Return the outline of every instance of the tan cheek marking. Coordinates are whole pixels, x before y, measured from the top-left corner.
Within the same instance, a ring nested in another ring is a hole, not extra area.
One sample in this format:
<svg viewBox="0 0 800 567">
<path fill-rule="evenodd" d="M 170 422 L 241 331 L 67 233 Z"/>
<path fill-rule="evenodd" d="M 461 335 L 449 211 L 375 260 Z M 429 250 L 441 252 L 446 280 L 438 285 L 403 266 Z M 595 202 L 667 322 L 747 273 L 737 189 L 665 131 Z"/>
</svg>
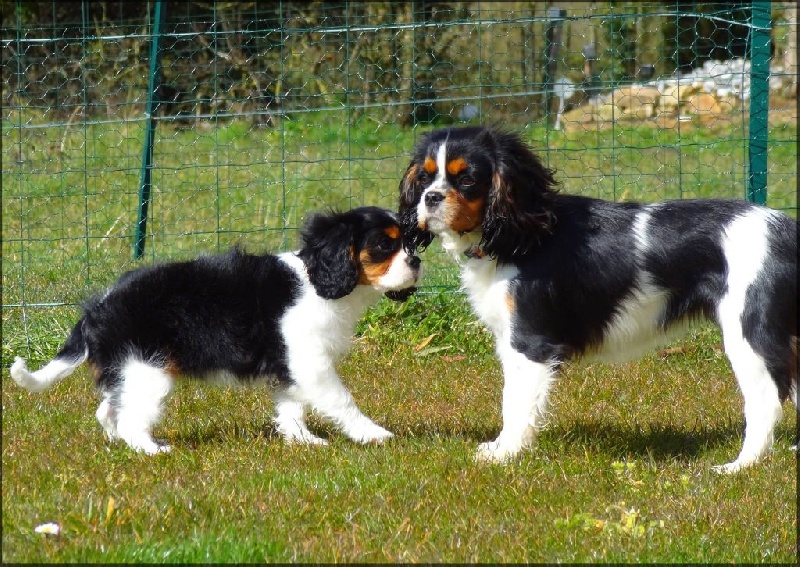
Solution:
<svg viewBox="0 0 800 567">
<path fill-rule="evenodd" d="M 466 161 L 462 158 L 456 158 L 448 163 L 446 167 L 447 170 L 450 175 L 457 175 L 463 171 L 467 169 L 467 165 Z"/>
<path fill-rule="evenodd" d="M 391 227 L 386 228 L 384 232 L 388 236 L 393 239 L 398 239 L 400 236 L 400 231 L 399 227 L 395 226 L 391 226 Z"/>
<path fill-rule="evenodd" d="M 375 263 L 371 262 L 368 252 L 365 250 L 360 252 L 359 259 L 360 271 L 358 281 L 360 285 L 378 285 L 379 279 L 387 273 L 396 254 L 388 258 L 385 262 L 379 263 Z"/>
<path fill-rule="evenodd" d="M 165 362 L 164 368 L 164 372 L 165 372 L 173 378 L 177 378 L 181 376 L 181 372 L 179 366 L 174 359 L 168 357 Z"/>
<path fill-rule="evenodd" d="M 423 165 L 423 169 L 429 174 L 435 174 L 438 168 L 434 159 L 430 157 L 426 157 Z"/>
<path fill-rule="evenodd" d="M 485 205 L 485 197 L 480 197 L 473 200 L 466 200 L 458 191 L 450 190 L 445 197 L 445 207 L 446 205 L 445 221 L 448 227 L 452 230 L 459 233 L 468 232 L 478 227 L 483 221 Z"/>
<path fill-rule="evenodd" d="M 516 309 L 515 299 L 513 297 L 510 293 L 507 293 L 505 298 L 505 302 L 509 313 L 513 313 Z"/>
<path fill-rule="evenodd" d="M 90 361 L 88 364 L 88 367 L 94 382 L 96 386 L 99 383 L 101 372 L 99 367 L 94 363 Z"/>
</svg>

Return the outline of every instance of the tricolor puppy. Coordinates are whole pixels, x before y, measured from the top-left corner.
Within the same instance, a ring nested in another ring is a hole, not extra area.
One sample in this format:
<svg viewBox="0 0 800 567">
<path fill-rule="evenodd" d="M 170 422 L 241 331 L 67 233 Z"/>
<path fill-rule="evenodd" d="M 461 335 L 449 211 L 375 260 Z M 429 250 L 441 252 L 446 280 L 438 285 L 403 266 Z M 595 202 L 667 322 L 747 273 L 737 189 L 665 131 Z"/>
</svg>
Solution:
<svg viewBox="0 0 800 567">
<path fill-rule="evenodd" d="M 391 211 L 365 206 L 348 212 L 312 215 L 302 230 L 302 247 L 298 252 L 275 255 L 250 255 L 236 248 L 223 255 L 203 256 L 192 261 L 157 265 L 128 272 L 103 295 L 91 300 L 56 358 L 35 373 L 29 371 L 23 358 L 15 358 L 10 375 L 20 385 L 31 391 L 42 390 L 72 373 L 78 365 L 88 360 L 103 400 L 95 414 L 110 439 L 123 439 L 131 448 L 150 454 L 170 450 L 152 439 L 151 430 L 161 415 L 163 403 L 178 375 L 249 383 L 265 379 L 272 387 L 277 429 L 287 442 L 322 444 L 326 442 L 310 432 L 305 423 L 306 409 L 313 409 L 357 442 L 380 442 L 393 435 L 361 413 L 333 367 L 337 358 L 347 350 L 356 323 L 367 307 L 385 294 L 400 301 L 412 292 L 420 274 L 420 259 L 404 252 L 398 220 Z"/>
<path fill-rule="evenodd" d="M 726 352 L 743 395 L 746 427 L 742 450 L 734 462 L 714 468 L 731 473 L 758 460 L 770 447 L 783 404 L 790 396 L 797 406 L 797 222 L 770 209 L 735 200 L 682 200 L 656 204 L 616 203 L 555 192 L 553 175 L 515 134 L 479 127 L 434 130 L 420 139 L 400 186 L 400 208 L 406 248 L 411 252 L 428 245 L 437 234 L 446 250 L 460 264 L 462 284 L 477 315 L 493 333 L 504 376 L 501 431 L 496 440 L 479 445 L 478 459 L 503 461 L 531 445 L 542 422 L 550 387 L 562 362 L 581 357 L 618 361 L 638 356 L 702 315 L 719 323 Z"/>
</svg>

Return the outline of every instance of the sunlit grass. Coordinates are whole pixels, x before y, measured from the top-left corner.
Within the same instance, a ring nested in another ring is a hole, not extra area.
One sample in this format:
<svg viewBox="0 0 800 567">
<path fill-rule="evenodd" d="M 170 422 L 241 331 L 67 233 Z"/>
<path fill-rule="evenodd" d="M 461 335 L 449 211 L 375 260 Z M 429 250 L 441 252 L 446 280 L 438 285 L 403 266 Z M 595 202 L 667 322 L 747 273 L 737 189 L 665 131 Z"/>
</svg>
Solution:
<svg viewBox="0 0 800 567">
<path fill-rule="evenodd" d="M 12 384 L 6 368 L 15 355 L 27 356 L 33 367 L 52 358 L 80 313 L 76 304 L 135 265 L 223 249 L 239 240 L 254 251 L 293 248 L 303 215 L 318 208 L 376 204 L 395 208 L 397 187 L 418 132 L 366 122 L 352 126 L 350 141 L 342 136 L 341 124 L 316 125 L 298 120 L 275 129 L 252 130 L 233 123 L 208 132 L 161 129 L 147 251 L 142 262 L 132 260 L 133 223 L 137 209 L 141 130 L 139 124 L 90 127 L 88 150 L 80 131 L 35 130 L 5 134 L 13 141 L 23 134 L 26 159 L 16 163 L 3 153 L 2 550 L 5 562 L 478 562 L 797 562 L 796 454 L 790 451 L 797 420 L 789 406 L 776 434 L 775 450 L 762 463 L 733 477 L 714 474 L 709 467 L 734 459 L 741 445 L 742 403 L 714 327 L 699 326 L 673 348 L 624 365 L 568 364 L 552 391 L 550 416 L 535 448 L 507 466 L 475 464 L 474 448 L 499 432 L 502 377 L 490 335 L 476 321 L 458 287 L 457 271 L 435 243 L 422 255 L 427 276 L 422 292 L 403 304 L 383 300 L 359 323 L 352 350 L 338 367 L 363 412 L 397 434 L 387 446 L 357 446 L 316 418 L 311 426 L 332 443 L 326 448 L 287 447 L 271 431 L 272 406 L 264 387 L 226 389 L 180 381 L 155 434 L 175 447 L 171 454 L 148 458 L 106 441 L 93 413 L 99 401 L 86 368 L 47 392 L 31 395 Z M 624 200 L 743 195 L 743 146 L 735 133 L 699 129 L 681 134 L 633 128 L 578 134 L 548 133 L 534 125 L 522 135 L 540 149 L 547 143 L 564 191 Z M 796 127 L 771 130 L 770 205 L 796 215 Z M 50 520 L 62 525 L 61 536 L 35 534 L 34 527 Z"/>
<path fill-rule="evenodd" d="M 791 562 L 796 551 L 796 455 L 789 450 L 797 420 L 790 410 L 777 431 L 774 453 L 754 468 L 732 477 L 714 474 L 709 467 L 734 458 L 741 444 L 741 401 L 714 329 L 700 326 L 676 346 L 683 347 L 621 366 L 570 364 L 553 389 L 550 417 L 536 448 L 504 467 L 478 464 L 472 459 L 477 444 L 496 435 L 500 427 L 501 376 L 488 334 L 476 328 L 461 294 L 419 295 L 403 306 L 385 301 L 363 322 L 351 353 L 341 362 L 340 371 L 363 411 L 397 434 L 387 446 L 357 446 L 316 418 L 311 427 L 331 441 L 330 447 L 286 447 L 270 431 L 271 404 L 263 387 L 229 389 L 181 381 L 155 434 L 173 445 L 173 453 L 152 458 L 134 454 L 122 444 L 108 444 L 92 413 L 98 401 L 85 370 L 37 397 L 9 385 L 7 371 L 3 371 L 3 551 L 6 561 L 246 562 L 271 561 L 484 561 Z M 33 533 L 34 526 L 47 521 L 59 522 L 63 531 L 57 538 Z"/>
</svg>

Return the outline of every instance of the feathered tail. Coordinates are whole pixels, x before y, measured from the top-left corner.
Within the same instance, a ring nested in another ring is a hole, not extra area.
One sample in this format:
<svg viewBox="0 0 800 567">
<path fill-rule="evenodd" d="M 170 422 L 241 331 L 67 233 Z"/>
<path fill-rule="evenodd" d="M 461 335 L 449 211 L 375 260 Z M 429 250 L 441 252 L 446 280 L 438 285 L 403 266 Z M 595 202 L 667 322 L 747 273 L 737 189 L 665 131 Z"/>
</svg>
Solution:
<svg viewBox="0 0 800 567">
<path fill-rule="evenodd" d="M 72 330 L 64 345 L 55 358 L 39 370 L 32 372 L 27 368 L 26 361 L 21 357 L 16 357 L 10 369 L 11 376 L 18 385 L 32 392 L 43 391 L 71 374 L 81 364 L 88 358 L 88 351 L 84 333 L 84 318 L 81 318 Z"/>
</svg>

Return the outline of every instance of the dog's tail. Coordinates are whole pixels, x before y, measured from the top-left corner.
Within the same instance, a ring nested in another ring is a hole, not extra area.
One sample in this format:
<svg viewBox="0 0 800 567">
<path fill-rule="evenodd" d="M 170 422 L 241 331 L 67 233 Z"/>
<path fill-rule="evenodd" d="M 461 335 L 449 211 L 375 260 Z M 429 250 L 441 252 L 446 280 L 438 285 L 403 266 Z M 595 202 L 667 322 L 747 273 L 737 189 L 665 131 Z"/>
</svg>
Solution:
<svg viewBox="0 0 800 567">
<path fill-rule="evenodd" d="M 26 361 L 21 357 L 16 357 L 10 369 L 11 376 L 17 384 L 31 392 L 43 391 L 71 374 L 81 364 L 88 358 L 88 350 L 84 334 L 85 318 L 81 318 L 72 330 L 64 345 L 53 360 L 39 370 L 32 372 L 27 368 Z"/>
</svg>

